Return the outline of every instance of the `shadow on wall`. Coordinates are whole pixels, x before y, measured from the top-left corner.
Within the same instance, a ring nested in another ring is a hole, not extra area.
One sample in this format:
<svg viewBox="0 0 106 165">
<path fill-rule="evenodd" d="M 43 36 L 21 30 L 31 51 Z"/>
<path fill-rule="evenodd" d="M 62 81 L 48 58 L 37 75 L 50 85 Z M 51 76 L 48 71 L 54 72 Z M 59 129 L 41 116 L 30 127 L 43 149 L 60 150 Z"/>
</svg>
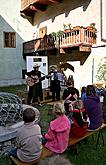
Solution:
<svg viewBox="0 0 106 165">
<path fill-rule="evenodd" d="M 44 15 L 42 12 L 37 12 L 35 13 L 36 17 L 35 15 L 34 27 L 36 24 L 38 28 L 40 24 L 41 23 L 47 20 L 52 19 L 52 22 L 54 22 L 56 16 L 58 16 L 62 14 L 65 14 L 65 17 L 69 17 L 68 16 L 71 10 L 73 10 L 79 7 L 82 7 L 83 5 L 83 11 L 87 11 L 86 10 L 89 5 L 91 1 L 92 0 L 83 1 L 85 0 L 76 1 L 78 0 L 74 1 L 75 0 L 71 1 L 73 0 L 69 1 L 71 0 L 63 0 L 62 3 L 56 4 L 54 4 L 48 7 Z M 65 2 L 67 1 L 67 3 Z"/>
<path fill-rule="evenodd" d="M 64 68 L 65 71 L 67 68 L 68 68 L 74 72 L 74 67 L 70 64 L 68 63 L 64 63 L 60 65 L 60 68 Z"/>
</svg>

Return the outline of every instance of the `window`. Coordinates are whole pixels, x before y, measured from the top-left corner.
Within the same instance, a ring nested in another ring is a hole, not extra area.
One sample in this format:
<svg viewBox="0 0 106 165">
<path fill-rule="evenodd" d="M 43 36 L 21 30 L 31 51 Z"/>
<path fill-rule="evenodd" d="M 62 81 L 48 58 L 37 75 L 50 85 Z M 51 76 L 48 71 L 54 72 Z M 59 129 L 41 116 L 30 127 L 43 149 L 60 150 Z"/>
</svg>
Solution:
<svg viewBox="0 0 106 165">
<path fill-rule="evenodd" d="M 42 62 L 42 58 L 33 58 L 33 62 Z"/>
<path fill-rule="evenodd" d="M 4 47 L 15 48 L 16 46 L 16 33 L 14 32 L 4 32 Z"/>
</svg>

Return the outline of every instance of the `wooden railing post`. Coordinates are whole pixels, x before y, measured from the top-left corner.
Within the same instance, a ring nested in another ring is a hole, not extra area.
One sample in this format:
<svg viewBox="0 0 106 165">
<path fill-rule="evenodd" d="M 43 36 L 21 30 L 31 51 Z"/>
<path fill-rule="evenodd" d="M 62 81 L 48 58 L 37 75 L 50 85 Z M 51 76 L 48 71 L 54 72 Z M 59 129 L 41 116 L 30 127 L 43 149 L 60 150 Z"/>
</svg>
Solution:
<svg viewBox="0 0 106 165">
<path fill-rule="evenodd" d="M 27 7 L 31 4 L 35 2 L 35 0 L 21 0 L 21 10 L 22 10 Z"/>
<path fill-rule="evenodd" d="M 85 41 L 85 29 L 83 28 L 81 28 L 81 29 L 80 33 L 81 31 L 80 35 L 80 39 L 81 43 L 84 43 Z"/>
</svg>

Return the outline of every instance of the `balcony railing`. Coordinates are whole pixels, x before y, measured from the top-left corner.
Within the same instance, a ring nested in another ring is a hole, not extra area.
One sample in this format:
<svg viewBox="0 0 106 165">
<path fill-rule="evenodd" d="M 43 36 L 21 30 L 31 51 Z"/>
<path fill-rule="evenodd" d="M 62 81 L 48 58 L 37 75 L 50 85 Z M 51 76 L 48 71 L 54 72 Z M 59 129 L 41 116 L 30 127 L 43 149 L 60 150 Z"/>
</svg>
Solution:
<svg viewBox="0 0 106 165">
<path fill-rule="evenodd" d="M 74 46 L 78 45 L 83 44 L 91 46 L 94 44 L 96 44 L 96 33 L 95 33 L 93 28 L 92 27 L 90 28 L 86 27 L 88 28 L 80 27 L 74 27 L 73 29 L 67 30 L 65 32 L 60 38 L 60 47 Z"/>
<path fill-rule="evenodd" d="M 93 28 L 75 27 L 74 28 L 69 30 L 65 30 L 64 34 L 58 38 L 54 36 L 54 37 L 51 35 L 46 35 L 42 38 L 35 39 L 24 43 L 23 46 L 24 54 L 29 53 L 31 53 L 37 51 L 45 50 L 49 50 L 57 48 L 58 49 L 59 47 L 64 49 L 65 48 L 73 47 L 78 46 L 76 47 L 81 46 L 85 46 L 89 48 L 86 50 L 90 50 L 91 46 L 94 44 L 96 44 L 96 34 Z"/>
<path fill-rule="evenodd" d="M 29 53 L 31 53 L 37 51 L 46 50 L 50 50 L 55 48 L 55 44 L 53 36 L 52 38 L 51 35 L 46 35 L 42 38 L 41 38 L 36 39 L 23 43 L 23 52 L 24 54 Z"/>
</svg>

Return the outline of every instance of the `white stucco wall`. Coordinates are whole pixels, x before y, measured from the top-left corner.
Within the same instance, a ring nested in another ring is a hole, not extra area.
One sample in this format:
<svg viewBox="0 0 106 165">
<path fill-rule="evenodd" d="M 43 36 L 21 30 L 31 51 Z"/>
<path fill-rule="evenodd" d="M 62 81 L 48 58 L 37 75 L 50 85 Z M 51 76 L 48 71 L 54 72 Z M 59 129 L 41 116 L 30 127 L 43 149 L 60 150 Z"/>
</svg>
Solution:
<svg viewBox="0 0 106 165">
<path fill-rule="evenodd" d="M 33 27 L 32 25 L 28 20 L 28 19 L 23 17 L 20 15 L 21 7 L 21 0 L 12 0 L 6 1 L 4 4 L 4 0 L 0 0 L 0 13 L 1 15 L 12 28 L 19 34 L 21 38 L 25 41 L 31 40 L 33 36 L 32 29 L 33 31 Z"/>
<path fill-rule="evenodd" d="M 100 6 L 101 0 L 91 0 L 86 1 L 80 0 L 67 0 L 60 4 L 56 5 L 56 7 L 53 5 L 47 9 L 47 10 L 41 17 L 41 12 L 38 12 L 35 17 L 34 20 L 35 27 L 37 23 L 38 27 L 39 28 L 40 28 L 44 26 L 47 26 L 47 34 L 49 34 L 52 32 L 56 32 L 60 30 L 63 30 L 63 24 L 66 23 L 66 24 L 70 22 L 72 27 L 77 26 L 84 26 L 84 27 L 88 26 L 92 23 L 95 23 L 95 26 L 97 30 L 97 44 L 93 46 L 96 46 L 94 47 L 100 46 L 106 44 L 102 41 L 101 40 L 101 10 Z M 97 73 L 97 71 L 98 63 L 101 61 L 99 60 L 105 56 L 106 56 L 106 47 L 100 47 L 96 48 L 92 48 L 92 51 L 90 55 L 84 64 L 85 65 L 80 66 L 79 73 L 77 71 L 78 77 L 79 80 L 79 76 L 80 74 L 80 79 L 79 83 L 81 87 L 84 85 L 92 84 L 97 82 L 95 76 Z M 106 10 L 103 9 L 103 18 L 105 18 L 106 12 Z M 106 2 L 105 0 L 102 0 L 103 2 L 103 7 L 104 7 L 105 6 L 106 8 L 106 4 L 104 5 Z M 93 66 L 93 59 L 94 61 L 94 69 L 92 68 Z M 70 74 L 70 72 L 66 74 Z M 62 14 L 57 14 L 60 13 Z M 103 31 L 104 32 L 105 28 Z M 66 16 L 67 14 L 67 18 Z M 94 70 L 94 74 L 93 72 Z"/>
<path fill-rule="evenodd" d="M 63 24 L 66 23 L 66 24 L 70 22 L 72 27 L 77 26 L 88 26 L 92 23 L 95 23 L 97 30 L 97 45 L 99 46 L 105 44 L 105 43 L 101 41 L 101 26 L 100 3 L 102 0 L 85 0 L 87 1 L 81 0 L 63 0 L 63 3 L 55 4 L 49 6 L 45 12 L 39 12 L 41 11 L 36 12 L 34 19 L 33 25 L 32 27 L 31 20 L 30 20 L 20 16 L 21 4 L 21 0 L 10 0 L 8 1 L 0 0 L 0 82 L 3 84 L 7 83 L 7 81 L 14 82 L 21 82 L 21 75 L 22 69 L 25 69 L 26 67 L 25 61 L 23 60 L 22 53 L 22 43 L 29 40 L 33 39 L 33 33 L 35 33 L 35 38 L 40 36 L 39 35 L 39 28 L 46 26 L 47 26 L 47 34 L 50 34 L 52 32 L 56 32 L 60 30 L 63 30 Z M 83 87 L 84 83 L 85 85 L 93 83 L 92 82 L 92 59 L 94 59 L 94 75 L 93 79 L 95 83 L 95 79 L 96 69 L 98 61 L 98 59 L 104 57 L 106 53 L 106 47 L 102 48 L 98 47 L 99 48 L 92 48 L 92 51 L 89 57 L 86 61 L 83 66 L 80 66 L 80 72 L 78 73 L 80 76 L 80 83 Z M 16 47 L 15 49 L 13 48 L 9 49 L 3 47 L 3 33 L 4 29 L 6 31 L 15 31 L 16 33 Z M 105 10 L 103 10 L 103 14 L 105 15 Z M 106 4 L 105 0 L 102 2 Z M 104 31 L 103 32 L 105 35 Z"/>
<path fill-rule="evenodd" d="M 86 61 L 82 67 L 81 65 L 81 71 L 80 69 L 81 73 L 81 86 L 85 86 L 89 84 L 93 84 L 91 83 L 95 84 L 99 82 L 97 80 L 96 78 L 98 67 L 99 64 L 104 57 L 106 57 L 106 47 L 98 47 L 100 48 L 96 47 L 98 48 L 92 48 L 92 52 Z M 92 80 L 93 77 L 93 82 Z M 101 82 L 102 84 L 102 81 Z"/>
<path fill-rule="evenodd" d="M 34 20 L 34 24 L 36 25 L 37 23 L 38 27 L 39 28 L 45 26 L 47 26 L 47 32 L 48 34 L 54 31 L 63 30 L 63 24 L 71 23 L 71 25 L 72 27 L 77 26 L 85 26 L 85 27 L 90 25 L 90 23 L 94 23 L 96 24 L 96 28 L 99 29 L 100 19 L 100 12 L 99 8 L 100 4 L 100 0 L 82 1 L 84 0 L 66 0 L 65 2 L 64 0 L 62 4 L 58 4 L 55 6 L 53 5 L 48 8 L 47 11 L 42 14 L 42 12 L 40 12 L 36 13 Z"/>
<path fill-rule="evenodd" d="M 0 86 L 23 83 L 22 78 L 22 69 L 24 69 L 26 68 L 26 64 L 24 60 L 23 59 L 23 54 L 22 56 L 23 50 L 22 43 L 25 41 L 31 40 L 33 37 L 33 27 L 29 20 L 20 16 L 21 4 L 21 0 L 10 0 L 8 1 L 0 0 Z M 4 45 L 3 32 L 16 32 L 16 48 L 4 48 Z"/>
</svg>

